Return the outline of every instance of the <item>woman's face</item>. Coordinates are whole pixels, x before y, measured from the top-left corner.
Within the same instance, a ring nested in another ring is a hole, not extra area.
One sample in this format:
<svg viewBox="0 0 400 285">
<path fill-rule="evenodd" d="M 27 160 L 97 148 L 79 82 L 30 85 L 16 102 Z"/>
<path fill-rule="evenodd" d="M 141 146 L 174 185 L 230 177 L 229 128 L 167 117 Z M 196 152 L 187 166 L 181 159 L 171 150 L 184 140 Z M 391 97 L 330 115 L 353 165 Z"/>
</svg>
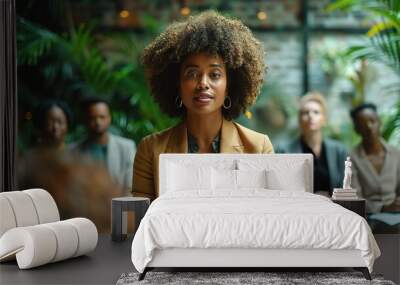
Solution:
<svg viewBox="0 0 400 285">
<path fill-rule="evenodd" d="M 355 128 L 358 134 L 366 141 L 371 141 L 371 140 L 379 138 L 380 134 L 380 122 L 376 112 L 370 109 L 364 109 L 361 111 L 356 115 Z"/>
<path fill-rule="evenodd" d="M 216 55 L 212 55 L 202 52 L 188 56 L 182 63 L 180 71 L 180 93 L 183 104 L 186 108 L 188 114 L 209 114 L 215 112 L 221 112 L 221 108 L 224 102 L 225 96 L 227 93 L 227 79 L 226 68 L 224 63 L 220 56 Z"/>
<path fill-rule="evenodd" d="M 58 145 L 63 143 L 68 130 L 68 125 L 66 116 L 63 110 L 57 106 L 53 106 L 46 114 L 45 129 L 44 131 L 45 139 L 49 143 Z"/>
<path fill-rule="evenodd" d="M 314 101 L 308 101 L 301 107 L 299 117 L 299 124 L 302 131 L 302 133 L 306 134 L 311 132 L 320 131 L 324 125 L 325 123 L 325 115 L 323 111 L 322 107 L 318 102 Z"/>
</svg>

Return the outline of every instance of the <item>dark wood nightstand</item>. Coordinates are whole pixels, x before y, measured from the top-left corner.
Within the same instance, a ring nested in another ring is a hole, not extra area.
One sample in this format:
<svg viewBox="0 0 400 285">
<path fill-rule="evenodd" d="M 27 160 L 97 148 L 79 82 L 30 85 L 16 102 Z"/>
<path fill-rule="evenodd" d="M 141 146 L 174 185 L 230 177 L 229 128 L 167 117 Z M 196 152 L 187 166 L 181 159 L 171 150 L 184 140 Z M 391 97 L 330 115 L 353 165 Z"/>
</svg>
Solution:
<svg viewBox="0 0 400 285">
<path fill-rule="evenodd" d="M 366 203 L 365 199 L 345 200 L 340 200 L 332 199 L 333 202 L 338 204 L 345 208 L 354 212 L 358 214 L 364 218 L 366 218 Z"/>
</svg>

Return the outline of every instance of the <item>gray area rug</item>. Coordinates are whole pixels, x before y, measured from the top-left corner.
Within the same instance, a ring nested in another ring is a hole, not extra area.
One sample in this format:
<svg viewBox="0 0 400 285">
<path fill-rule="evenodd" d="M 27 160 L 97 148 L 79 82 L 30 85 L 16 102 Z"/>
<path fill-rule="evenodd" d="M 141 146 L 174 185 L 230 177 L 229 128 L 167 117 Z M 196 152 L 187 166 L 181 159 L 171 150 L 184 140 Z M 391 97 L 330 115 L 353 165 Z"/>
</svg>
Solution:
<svg viewBox="0 0 400 285">
<path fill-rule="evenodd" d="M 132 273 L 122 274 L 116 284 L 119 285 L 129 285 L 138 284 L 142 285 L 149 284 L 155 284 L 159 285 L 168 284 L 176 285 L 197 284 L 211 284 L 215 285 L 220 284 L 226 285 L 237 284 L 274 284 L 290 285 L 299 284 L 326 284 L 331 285 L 336 284 L 340 285 L 349 284 L 363 284 L 396 285 L 392 281 L 384 280 L 382 276 L 378 275 L 372 275 L 373 281 L 366 280 L 361 272 L 148 272 L 144 280 L 138 281 L 139 273 Z"/>
</svg>

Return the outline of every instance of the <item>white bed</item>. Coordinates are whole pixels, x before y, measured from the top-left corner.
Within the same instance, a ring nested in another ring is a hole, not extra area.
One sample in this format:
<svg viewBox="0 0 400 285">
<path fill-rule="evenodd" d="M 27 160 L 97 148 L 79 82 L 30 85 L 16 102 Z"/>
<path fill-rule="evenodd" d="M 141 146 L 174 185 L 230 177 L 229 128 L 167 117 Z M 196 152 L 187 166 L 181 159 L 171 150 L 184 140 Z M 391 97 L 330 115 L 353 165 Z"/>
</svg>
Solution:
<svg viewBox="0 0 400 285">
<path fill-rule="evenodd" d="M 160 197 L 153 202 L 142 221 L 134 238 L 132 246 L 132 262 L 143 278 L 146 272 L 155 267 L 352 267 L 361 269 L 367 279 L 372 269 L 374 260 L 381 255 L 367 222 L 358 215 L 332 202 L 328 198 L 313 194 L 313 160 L 310 154 L 278 154 L 270 155 L 248 154 L 161 154 L 160 159 Z"/>
</svg>

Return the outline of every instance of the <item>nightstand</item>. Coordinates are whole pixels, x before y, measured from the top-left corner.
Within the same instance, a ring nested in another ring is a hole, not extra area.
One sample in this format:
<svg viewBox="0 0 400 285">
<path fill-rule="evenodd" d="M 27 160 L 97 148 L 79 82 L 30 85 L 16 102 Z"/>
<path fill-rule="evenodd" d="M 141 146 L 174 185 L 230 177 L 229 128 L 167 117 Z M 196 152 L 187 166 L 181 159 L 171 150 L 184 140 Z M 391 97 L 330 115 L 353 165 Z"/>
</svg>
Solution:
<svg viewBox="0 0 400 285">
<path fill-rule="evenodd" d="M 141 197 L 120 197 L 118 198 L 113 198 L 111 203 L 112 209 L 111 213 L 112 227 L 112 241 L 124 241 L 127 237 L 127 212 L 135 212 L 135 222 L 136 230 L 139 225 L 141 220 L 144 216 L 150 204 L 150 199 Z"/>
<path fill-rule="evenodd" d="M 365 199 L 344 200 L 340 200 L 332 199 L 333 202 L 338 204 L 345 208 L 354 212 L 358 214 L 364 218 L 366 218 L 366 203 Z"/>
</svg>

